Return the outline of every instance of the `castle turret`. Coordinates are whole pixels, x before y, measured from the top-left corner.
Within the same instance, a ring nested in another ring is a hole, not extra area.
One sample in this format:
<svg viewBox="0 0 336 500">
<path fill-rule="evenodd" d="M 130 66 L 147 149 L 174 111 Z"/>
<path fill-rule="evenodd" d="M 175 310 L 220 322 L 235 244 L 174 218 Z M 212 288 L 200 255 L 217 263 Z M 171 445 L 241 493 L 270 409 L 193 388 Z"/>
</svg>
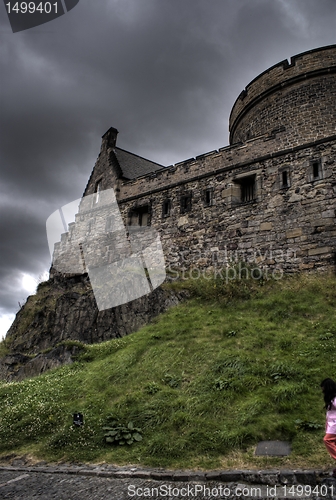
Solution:
<svg viewBox="0 0 336 500">
<path fill-rule="evenodd" d="M 334 135 L 336 131 L 336 45 L 331 45 L 299 54 L 291 58 L 290 63 L 286 60 L 275 65 L 262 73 L 249 83 L 237 99 L 232 109 L 230 117 L 230 144 L 244 142 L 262 135 L 271 134 L 277 131 L 287 131 L 283 137 L 287 145 L 293 146 L 318 139 Z"/>
</svg>

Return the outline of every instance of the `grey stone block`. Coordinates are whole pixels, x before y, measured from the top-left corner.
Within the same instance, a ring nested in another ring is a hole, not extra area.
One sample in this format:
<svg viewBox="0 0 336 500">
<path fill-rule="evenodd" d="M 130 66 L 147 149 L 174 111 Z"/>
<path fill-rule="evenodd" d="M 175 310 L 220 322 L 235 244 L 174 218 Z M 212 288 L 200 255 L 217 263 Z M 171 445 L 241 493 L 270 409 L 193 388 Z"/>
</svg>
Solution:
<svg viewBox="0 0 336 500">
<path fill-rule="evenodd" d="M 302 484 L 313 485 L 317 484 L 317 478 L 315 472 L 316 471 L 294 471 L 297 483 Z"/>
<path fill-rule="evenodd" d="M 80 473 L 80 475 L 89 476 L 97 476 L 97 472 L 93 470 L 82 470 Z"/>
<path fill-rule="evenodd" d="M 236 471 L 224 471 L 220 473 L 220 477 L 221 481 L 226 482 L 232 482 L 241 481 L 243 477 L 243 471 L 238 470 Z"/>
<path fill-rule="evenodd" d="M 77 475 L 79 474 L 79 470 L 78 469 L 70 468 L 68 469 L 67 469 L 66 473 L 70 475 Z"/>
<path fill-rule="evenodd" d="M 173 480 L 178 481 L 189 481 L 189 474 L 186 472 L 181 472 L 183 471 L 174 473 L 173 478 Z"/>
<path fill-rule="evenodd" d="M 196 472 L 190 472 L 188 473 L 189 477 L 189 481 L 205 481 L 206 479 L 206 473 L 204 472 L 198 471 L 194 471 Z"/>
<path fill-rule="evenodd" d="M 285 485 L 289 484 L 293 485 L 294 483 L 295 485 L 296 479 L 294 472 L 290 470 L 283 470 L 279 472 L 279 481 L 280 483 Z"/>
<path fill-rule="evenodd" d="M 207 480 L 211 480 L 215 481 L 217 480 L 221 480 L 221 471 L 215 471 L 206 473 L 205 472 L 205 476 Z"/>
<path fill-rule="evenodd" d="M 174 472 L 169 473 L 168 471 L 160 471 L 156 472 L 152 472 L 149 476 L 153 479 L 162 480 L 173 480 L 174 474 Z"/>
<path fill-rule="evenodd" d="M 279 479 L 279 471 L 277 470 L 273 471 L 269 470 L 271 471 L 260 471 L 259 474 L 260 480 L 262 484 L 274 485 L 278 483 Z"/>
<path fill-rule="evenodd" d="M 110 471 L 109 471 L 103 470 L 105 471 L 97 471 L 96 475 L 99 477 L 117 477 L 126 478 L 130 477 L 130 475 L 126 473 L 123 475 L 125 473 L 118 473 Z M 131 475 L 133 474 L 131 473 L 130 473 Z M 117 476 L 115 475 L 118 474 Z"/>
<path fill-rule="evenodd" d="M 151 477 L 151 471 L 137 471 L 133 473 L 133 477 L 137 478 L 146 479 L 150 479 Z"/>
<path fill-rule="evenodd" d="M 124 470 L 121 470 L 112 472 L 109 473 L 111 477 L 122 478 L 126 478 L 133 477 L 133 473 L 129 471 Z"/>
<path fill-rule="evenodd" d="M 243 480 L 253 484 L 257 484 L 261 483 L 261 479 L 260 472 L 251 470 L 250 471 L 247 470 L 243 471 Z"/>
</svg>

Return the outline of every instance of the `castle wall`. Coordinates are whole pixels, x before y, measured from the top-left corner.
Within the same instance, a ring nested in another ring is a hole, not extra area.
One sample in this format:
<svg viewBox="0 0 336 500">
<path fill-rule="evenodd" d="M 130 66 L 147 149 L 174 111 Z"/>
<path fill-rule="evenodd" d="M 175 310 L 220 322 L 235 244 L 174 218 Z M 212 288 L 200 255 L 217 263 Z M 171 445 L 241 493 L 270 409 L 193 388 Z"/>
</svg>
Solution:
<svg viewBox="0 0 336 500">
<path fill-rule="evenodd" d="M 272 131 L 281 127 L 286 127 L 286 143 L 291 144 L 300 144 L 302 139 L 313 140 L 319 137 L 324 137 L 335 134 L 336 102 L 336 46 L 331 46 L 318 50 L 312 51 L 292 57 L 290 66 L 286 60 L 274 66 L 260 75 L 252 81 L 240 95 L 234 105 L 230 117 L 230 142 L 234 143 L 247 140 Z"/>
<path fill-rule="evenodd" d="M 260 269 L 255 273 L 292 272 L 307 269 L 331 269 L 335 266 L 336 228 L 335 222 L 336 160 L 336 137 L 283 151 L 276 149 L 281 143 L 280 132 L 275 138 L 266 137 L 249 142 L 242 146 L 225 148 L 144 177 L 120 184 L 119 207 L 125 227 L 133 223 L 131 215 L 145 207 L 149 212 L 147 224 L 160 233 L 167 269 L 175 275 L 194 268 L 194 278 L 206 270 L 218 272 L 241 261 Z M 100 263 L 115 261 L 115 233 L 110 244 L 108 235 L 104 235 L 108 214 L 98 206 L 86 216 L 84 209 L 76 216 L 76 223 L 55 247 L 54 266 L 66 273 L 83 273 L 83 254 L 77 245 L 85 239 L 85 255 L 96 255 Z M 95 231 L 103 240 L 103 245 L 87 236 L 93 219 Z M 253 198 L 243 200 L 243 191 L 249 183 L 253 188 Z M 182 206 L 182 198 L 189 198 L 189 204 Z M 169 201 L 169 212 L 164 214 L 164 208 Z"/>
<path fill-rule="evenodd" d="M 173 270 L 193 267 L 212 270 L 220 269 L 239 260 L 264 267 L 271 271 L 277 268 L 291 272 L 306 269 L 330 269 L 334 264 L 334 252 L 336 240 L 335 211 L 335 197 L 336 175 L 335 171 L 336 137 L 334 140 L 245 164 L 241 162 L 226 168 L 222 172 L 181 183 L 177 182 L 162 187 L 151 193 L 151 179 L 147 178 L 147 194 L 144 186 L 145 178 L 131 184 L 141 186 L 142 196 L 138 194 L 136 199 L 121 200 L 119 205 L 125 222 L 129 221 L 129 213 L 138 207 L 150 206 L 150 225 L 160 231 L 168 269 Z M 255 197 L 253 201 L 241 202 L 242 183 L 254 177 Z M 220 154 L 213 154 L 202 159 L 204 172 L 221 166 Z M 181 214 L 181 197 L 191 194 L 191 210 Z M 206 205 L 205 190 L 211 190 L 212 195 L 211 206 Z M 163 212 L 163 204 L 170 199 L 170 214 L 165 216 Z M 287 172 L 288 186 L 282 186 L 283 171 Z M 314 178 L 314 167 L 319 169 L 319 178 Z"/>
<path fill-rule="evenodd" d="M 336 130 L 336 75 L 330 75 L 300 82 L 295 85 L 274 93 L 256 104 L 243 116 L 234 134 L 234 141 L 238 142 L 270 132 L 275 128 L 284 127 L 286 131 L 282 136 L 284 146 L 295 145 L 302 143 L 302 138 L 309 141 L 335 134 Z"/>
</svg>

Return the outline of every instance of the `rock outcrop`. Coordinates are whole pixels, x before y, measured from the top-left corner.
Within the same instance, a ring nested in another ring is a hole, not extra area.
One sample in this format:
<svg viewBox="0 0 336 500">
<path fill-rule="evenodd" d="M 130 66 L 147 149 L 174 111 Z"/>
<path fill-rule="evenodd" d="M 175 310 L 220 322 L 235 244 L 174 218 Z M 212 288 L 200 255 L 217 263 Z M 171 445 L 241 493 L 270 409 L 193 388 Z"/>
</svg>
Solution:
<svg viewBox="0 0 336 500">
<path fill-rule="evenodd" d="M 60 367 L 65 364 L 71 364 L 74 360 L 76 356 L 81 350 L 80 345 L 76 346 L 60 345 L 45 353 L 41 353 L 33 357 L 18 353 L 9 354 L 0 360 L 0 379 L 7 382 L 20 381 L 28 377 L 37 376 L 51 369 Z"/>
<path fill-rule="evenodd" d="M 13 323 L 7 334 L 5 341 L 9 354 L 0 360 L 0 378 L 7 381 L 20 380 L 28 376 L 34 376 L 66 363 L 71 363 L 78 350 L 70 341 L 76 341 L 86 344 L 98 343 L 112 339 L 122 337 L 135 331 L 172 306 L 177 305 L 181 299 L 186 298 L 186 292 L 175 292 L 159 287 L 151 293 L 133 301 L 107 310 L 99 311 L 97 307 L 91 285 L 86 274 L 68 277 L 56 275 L 48 281 L 40 284 L 36 294 L 28 298 L 26 303 L 17 314 Z"/>
</svg>

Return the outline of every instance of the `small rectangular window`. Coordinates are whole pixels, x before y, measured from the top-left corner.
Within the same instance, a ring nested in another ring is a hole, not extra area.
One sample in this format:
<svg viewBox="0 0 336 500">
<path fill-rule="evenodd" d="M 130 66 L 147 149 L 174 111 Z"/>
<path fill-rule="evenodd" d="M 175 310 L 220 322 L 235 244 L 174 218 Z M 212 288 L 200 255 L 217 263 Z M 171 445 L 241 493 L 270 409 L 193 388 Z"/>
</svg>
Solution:
<svg viewBox="0 0 336 500">
<path fill-rule="evenodd" d="M 213 203 L 213 188 L 209 188 L 204 191 L 204 205 L 207 206 L 211 206 Z"/>
<path fill-rule="evenodd" d="M 114 216 L 108 216 L 106 220 L 106 229 L 105 227 L 106 232 L 112 232 L 114 227 Z"/>
<path fill-rule="evenodd" d="M 287 171 L 283 171 L 282 174 L 282 186 L 284 187 L 288 187 L 288 173 Z"/>
<path fill-rule="evenodd" d="M 88 223 L 87 234 L 92 234 L 94 227 L 95 221 L 94 219 L 90 219 Z"/>
<path fill-rule="evenodd" d="M 323 179 L 323 168 L 321 159 L 317 158 L 319 159 L 311 159 L 308 166 L 307 174 L 307 178 L 308 182 L 313 182 L 318 180 Z"/>
<path fill-rule="evenodd" d="M 171 205 L 171 201 L 168 199 L 163 202 L 162 209 L 162 213 L 163 217 L 167 217 L 170 216 Z"/>
<path fill-rule="evenodd" d="M 146 226 L 150 225 L 149 208 L 148 204 L 146 206 L 134 208 L 131 212 L 129 217 L 131 226 Z"/>
<path fill-rule="evenodd" d="M 234 179 L 233 178 L 232 193 L 232 204 L 238 204 L 251 202 L 255 200 L 257 195 L 257 188 L 256 175 L 255 174 L 251 175 L 246 175 L 240 176 Z"/>
<path fill-rule="evenodd" d="M 290 174 L 289 170 L 284 170 L 280 171 L 280 187 L 283 188 L 289 188 L 290 186 Z"/>
<path fill-rule="evenodd" d="M 312 163 L 313 177 L 314 180 L 320 178 L 320 166 L 319 162 L 316 161 Z"/>
<path fill-rule="evenodd" d="M 100 194 L 101 190 L 102 184 L 101 180 L 97 182 L 95 186 L 95 193 L 94 202 L 96 205 L 99 201 Z"/>
<path fill-rule="evenodd" d="M 133 211 L 130 215 L 130 225 L 133 226 L 138 226 L 139 224 L 139 216 L 138 212 Z"/>
<path fill-rule="evenodd" d="M 191 194 L 186 194 L 188 195 L 182 195 L 181 198 L 181 208 L 180 210 L 182 214 L 191 211 Z"/>
<path fill-rule="evenodd" d="M 255 181 L 254 177 L 250 177 L 245 180 L 241 182 L 241 201 L 244 202 L 248 202 L 254 200 L 255 196 Z"/>
<path fill-rule="evenodd" d="M 140 212 L 139 223 L 140 226 L 146 226 L 148 225 L 149 217 L 148 211 L 142 211 L 144 212 Z"/>
</svg>

